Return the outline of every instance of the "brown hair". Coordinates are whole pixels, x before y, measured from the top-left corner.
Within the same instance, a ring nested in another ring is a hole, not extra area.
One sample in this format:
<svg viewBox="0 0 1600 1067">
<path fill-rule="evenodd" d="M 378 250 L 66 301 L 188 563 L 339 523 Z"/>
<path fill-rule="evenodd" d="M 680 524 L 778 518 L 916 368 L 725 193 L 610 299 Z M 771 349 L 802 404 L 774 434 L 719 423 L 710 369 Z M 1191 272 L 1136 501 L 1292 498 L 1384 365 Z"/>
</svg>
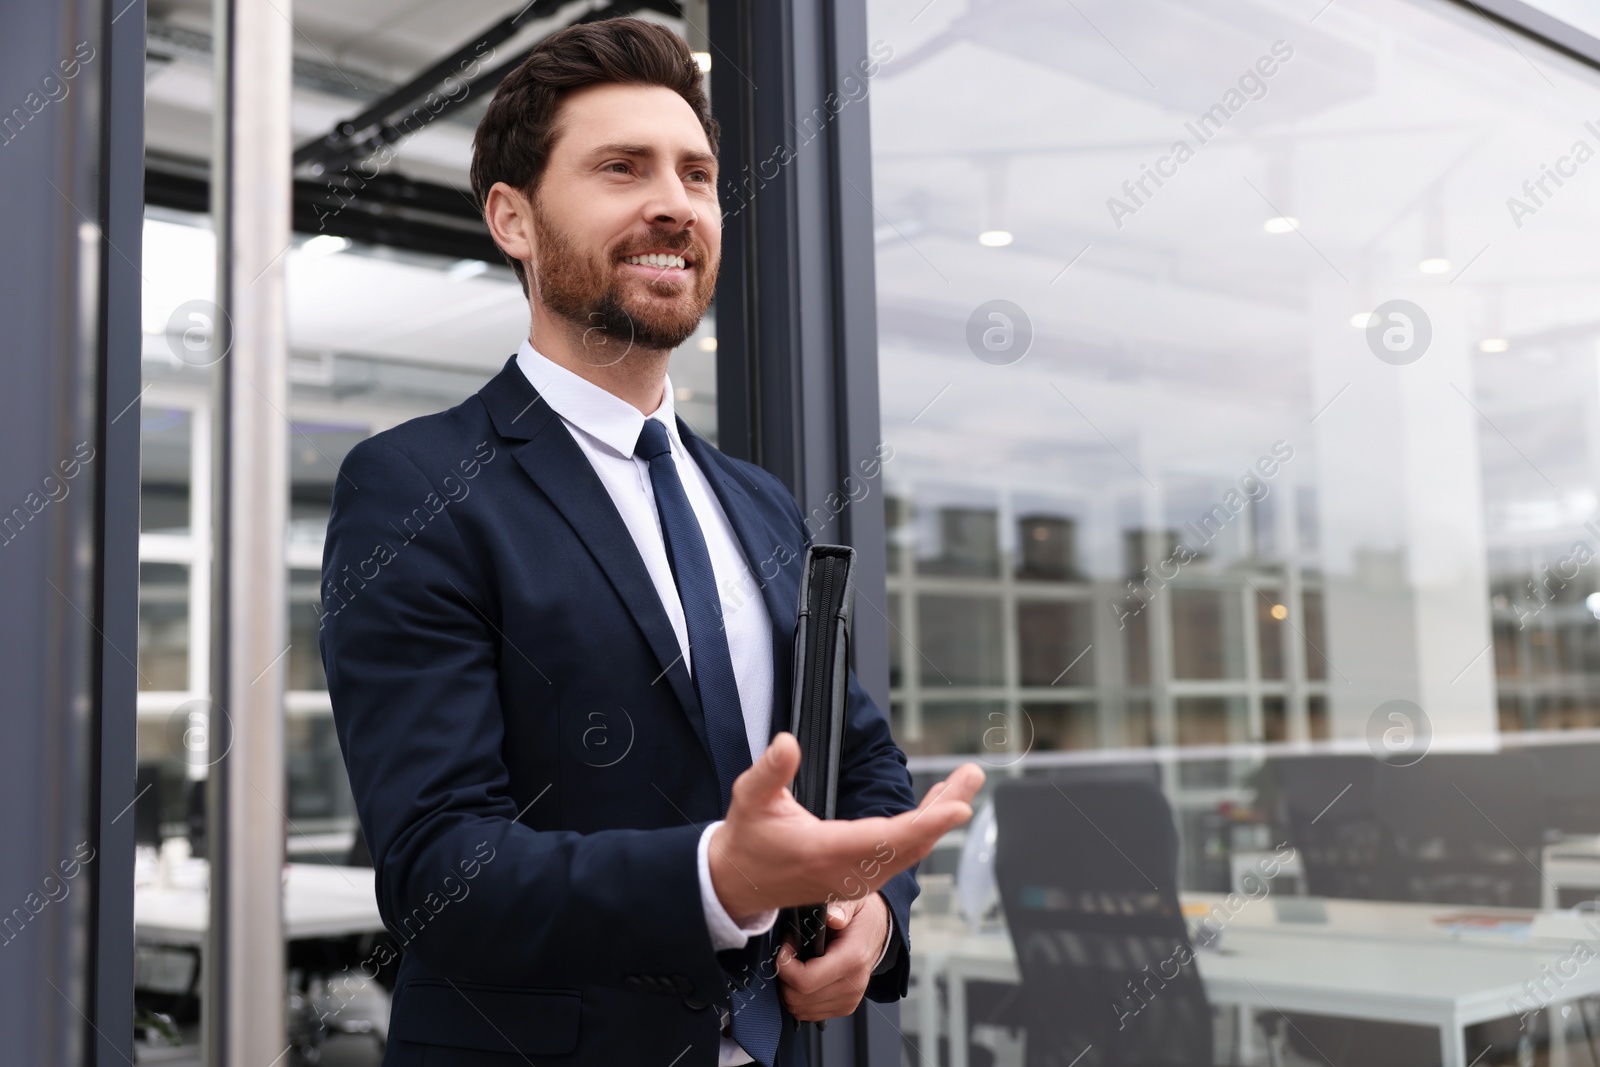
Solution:
<svg viewBox="0 0 1600 1067">
<path fill-rule="evenodd" d="M 701 71 L 683 38 L 664 26 L 635 18 L 613 18 L 567 27 L 537 44 L 524 61 L 502 80 L 475 132 L 470 173 L 472 192 L 481 213 L 490 187 L 501 180 L 533 197 L 560 129 L 557 117 L 566 92 L 600 82 L 663 86 L 678 93 L 689 105 L 704 129 L 713 155 L 718 152 L 719 126 L 711 115 Z M 526 291 L 527 285 L 523 264 L 506 256 Z"/>
</svg>

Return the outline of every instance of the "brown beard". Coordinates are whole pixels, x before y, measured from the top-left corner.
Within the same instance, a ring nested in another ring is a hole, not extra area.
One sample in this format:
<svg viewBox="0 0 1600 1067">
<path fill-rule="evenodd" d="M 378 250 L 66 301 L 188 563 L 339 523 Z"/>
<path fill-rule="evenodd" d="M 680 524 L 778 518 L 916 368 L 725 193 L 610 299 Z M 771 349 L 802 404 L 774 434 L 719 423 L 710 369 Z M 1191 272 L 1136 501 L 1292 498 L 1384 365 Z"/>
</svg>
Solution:
<svg viewBox="0 0 1600 1067">
<path fill-rule="evenodd" d="M 553 312 L 583 330 L 583 345 L 602 359 L 621 359 L 632 347 L 661 351 L 673 350 L 694 333 L 713 298 L 718 264 L 707 260 L 705 249 L 697 247 L 690 292 L 667 307 L 630 300 L 616 269 L 619 260 L 584 254 L 575 241 L 548 217 L 536 198 L 532 206 L 536 243 L 535 283 L 540 300 Z M 683 251 L 691 246 L 691 238 L 681 230 L 654 229 L 642 247 Z M 669 282 L 646 282 L 653 291 L 666 292 Z"/>
</svg>

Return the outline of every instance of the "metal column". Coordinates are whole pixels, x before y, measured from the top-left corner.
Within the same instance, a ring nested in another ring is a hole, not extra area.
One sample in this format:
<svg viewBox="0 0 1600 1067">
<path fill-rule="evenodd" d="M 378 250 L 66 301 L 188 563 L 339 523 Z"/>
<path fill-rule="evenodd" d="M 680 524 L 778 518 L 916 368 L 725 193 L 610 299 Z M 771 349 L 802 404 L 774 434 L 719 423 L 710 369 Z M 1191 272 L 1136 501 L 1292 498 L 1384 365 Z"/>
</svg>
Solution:
<svg viewBox="0 0 1600 1067">
<path fill-rule="evenodd" d="M 722 128 L 720 197 L 723 211 L 723 259 L 717 293 L 719 447 L 728 454 L 756 462 L 779 476 L 795 494 L 817 541 L 851 544 L 858 552 L 858 605 L 853 632 L 853 665 L 863 685 L 887 715 L 889 694 L 885 519 L 878 449 L 880 437 L 872 189 L 867 85 L 876 66 L 867 40 L 865 0 L 744 0 L 710 6 L 713 110 Z M 861 1006 L 850 1027 L 832 1026 L 820 1036 L 826 1067 L 899 1063 L 898 1004 Z"/>
<path fill-rule="evenodd" d="M 278 1061 L 286 1049 L 284 953 L 281 894 L 285 835 L 283 705 L 286 634 L 286 574 L 288 402 L 284 264 L 291 238 L 291 23 L 285 0 L 214 0 L 216 98 L 211 191 L 217 246 L 218 308 L 214 325 L 213 582 L 210 742 L 212 764 L 207 798 L 211 917 L 206 948 L 203 1044 L 208 1067 L 254 1067 Z"/>
</svg>

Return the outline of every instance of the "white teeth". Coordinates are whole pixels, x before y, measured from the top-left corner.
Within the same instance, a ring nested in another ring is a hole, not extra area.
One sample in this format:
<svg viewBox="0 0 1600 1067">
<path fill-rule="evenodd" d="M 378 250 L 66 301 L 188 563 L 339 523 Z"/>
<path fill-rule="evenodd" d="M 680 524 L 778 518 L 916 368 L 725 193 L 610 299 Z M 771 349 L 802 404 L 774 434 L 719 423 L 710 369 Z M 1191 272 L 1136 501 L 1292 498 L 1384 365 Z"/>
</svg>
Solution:
<svg viewBox="0 0 1600 1067">
<path fill-rule="evenodd" d="M 682 256 L 663 254 L 647 254 L 625 257 L 624 261 L 633 264 L 661 267 L 674 267 L 680 269 L 686 269 L 686 263 Z"/>
</svg>

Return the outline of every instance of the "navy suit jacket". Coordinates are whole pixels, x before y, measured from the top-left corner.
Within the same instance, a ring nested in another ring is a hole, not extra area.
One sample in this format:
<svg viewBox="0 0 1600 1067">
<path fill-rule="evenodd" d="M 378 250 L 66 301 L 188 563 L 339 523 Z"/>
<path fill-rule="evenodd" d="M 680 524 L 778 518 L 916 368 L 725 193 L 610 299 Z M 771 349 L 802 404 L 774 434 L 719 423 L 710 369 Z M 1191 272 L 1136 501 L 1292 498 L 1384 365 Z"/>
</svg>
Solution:
<svg viewBox="0 0 1600 1067">
<path fill-rule="evenodd" d="M 542 402 L 513 359 L 476 394 L 454 408 L 382 432 L 351 449 L 338 476 L 324 556 L 320 642 L 336 726 L 360 822 L 371 850 L 380 914 L 402 950 L 385 1067 L 653 1063 L 705 1067 L 716 1064 L 728 972 L 710 943 L 697 876 L 697 843 L 705 823 L 719 817 L 719 792 L 698 701 L 672 627 L 634 543 L 605 488 L 560 418 Z M 726 511 L 771 616 L 775 674 L 773 732 L 788 726 L 799 571 L 810 533 L 790 492 L 769 472 L 721 454 L 678 420 L 680 433 Z M 887 722 L 851 672 L 838 811 L 843 818 L 893 814 L 915 806 L 910 779 Z M 894 966 L 871 980 L 866 996 L 883 1002 L 904 996 L 908 981 L 908 911 L 918 887 L 910 870 L 883 886 L 895 923 Z M 803 1064 L 802 1042 L 786 1018 L 781 1064 Z M 841 897 L 864 891 L 845 878 Z"/>
</svg>

